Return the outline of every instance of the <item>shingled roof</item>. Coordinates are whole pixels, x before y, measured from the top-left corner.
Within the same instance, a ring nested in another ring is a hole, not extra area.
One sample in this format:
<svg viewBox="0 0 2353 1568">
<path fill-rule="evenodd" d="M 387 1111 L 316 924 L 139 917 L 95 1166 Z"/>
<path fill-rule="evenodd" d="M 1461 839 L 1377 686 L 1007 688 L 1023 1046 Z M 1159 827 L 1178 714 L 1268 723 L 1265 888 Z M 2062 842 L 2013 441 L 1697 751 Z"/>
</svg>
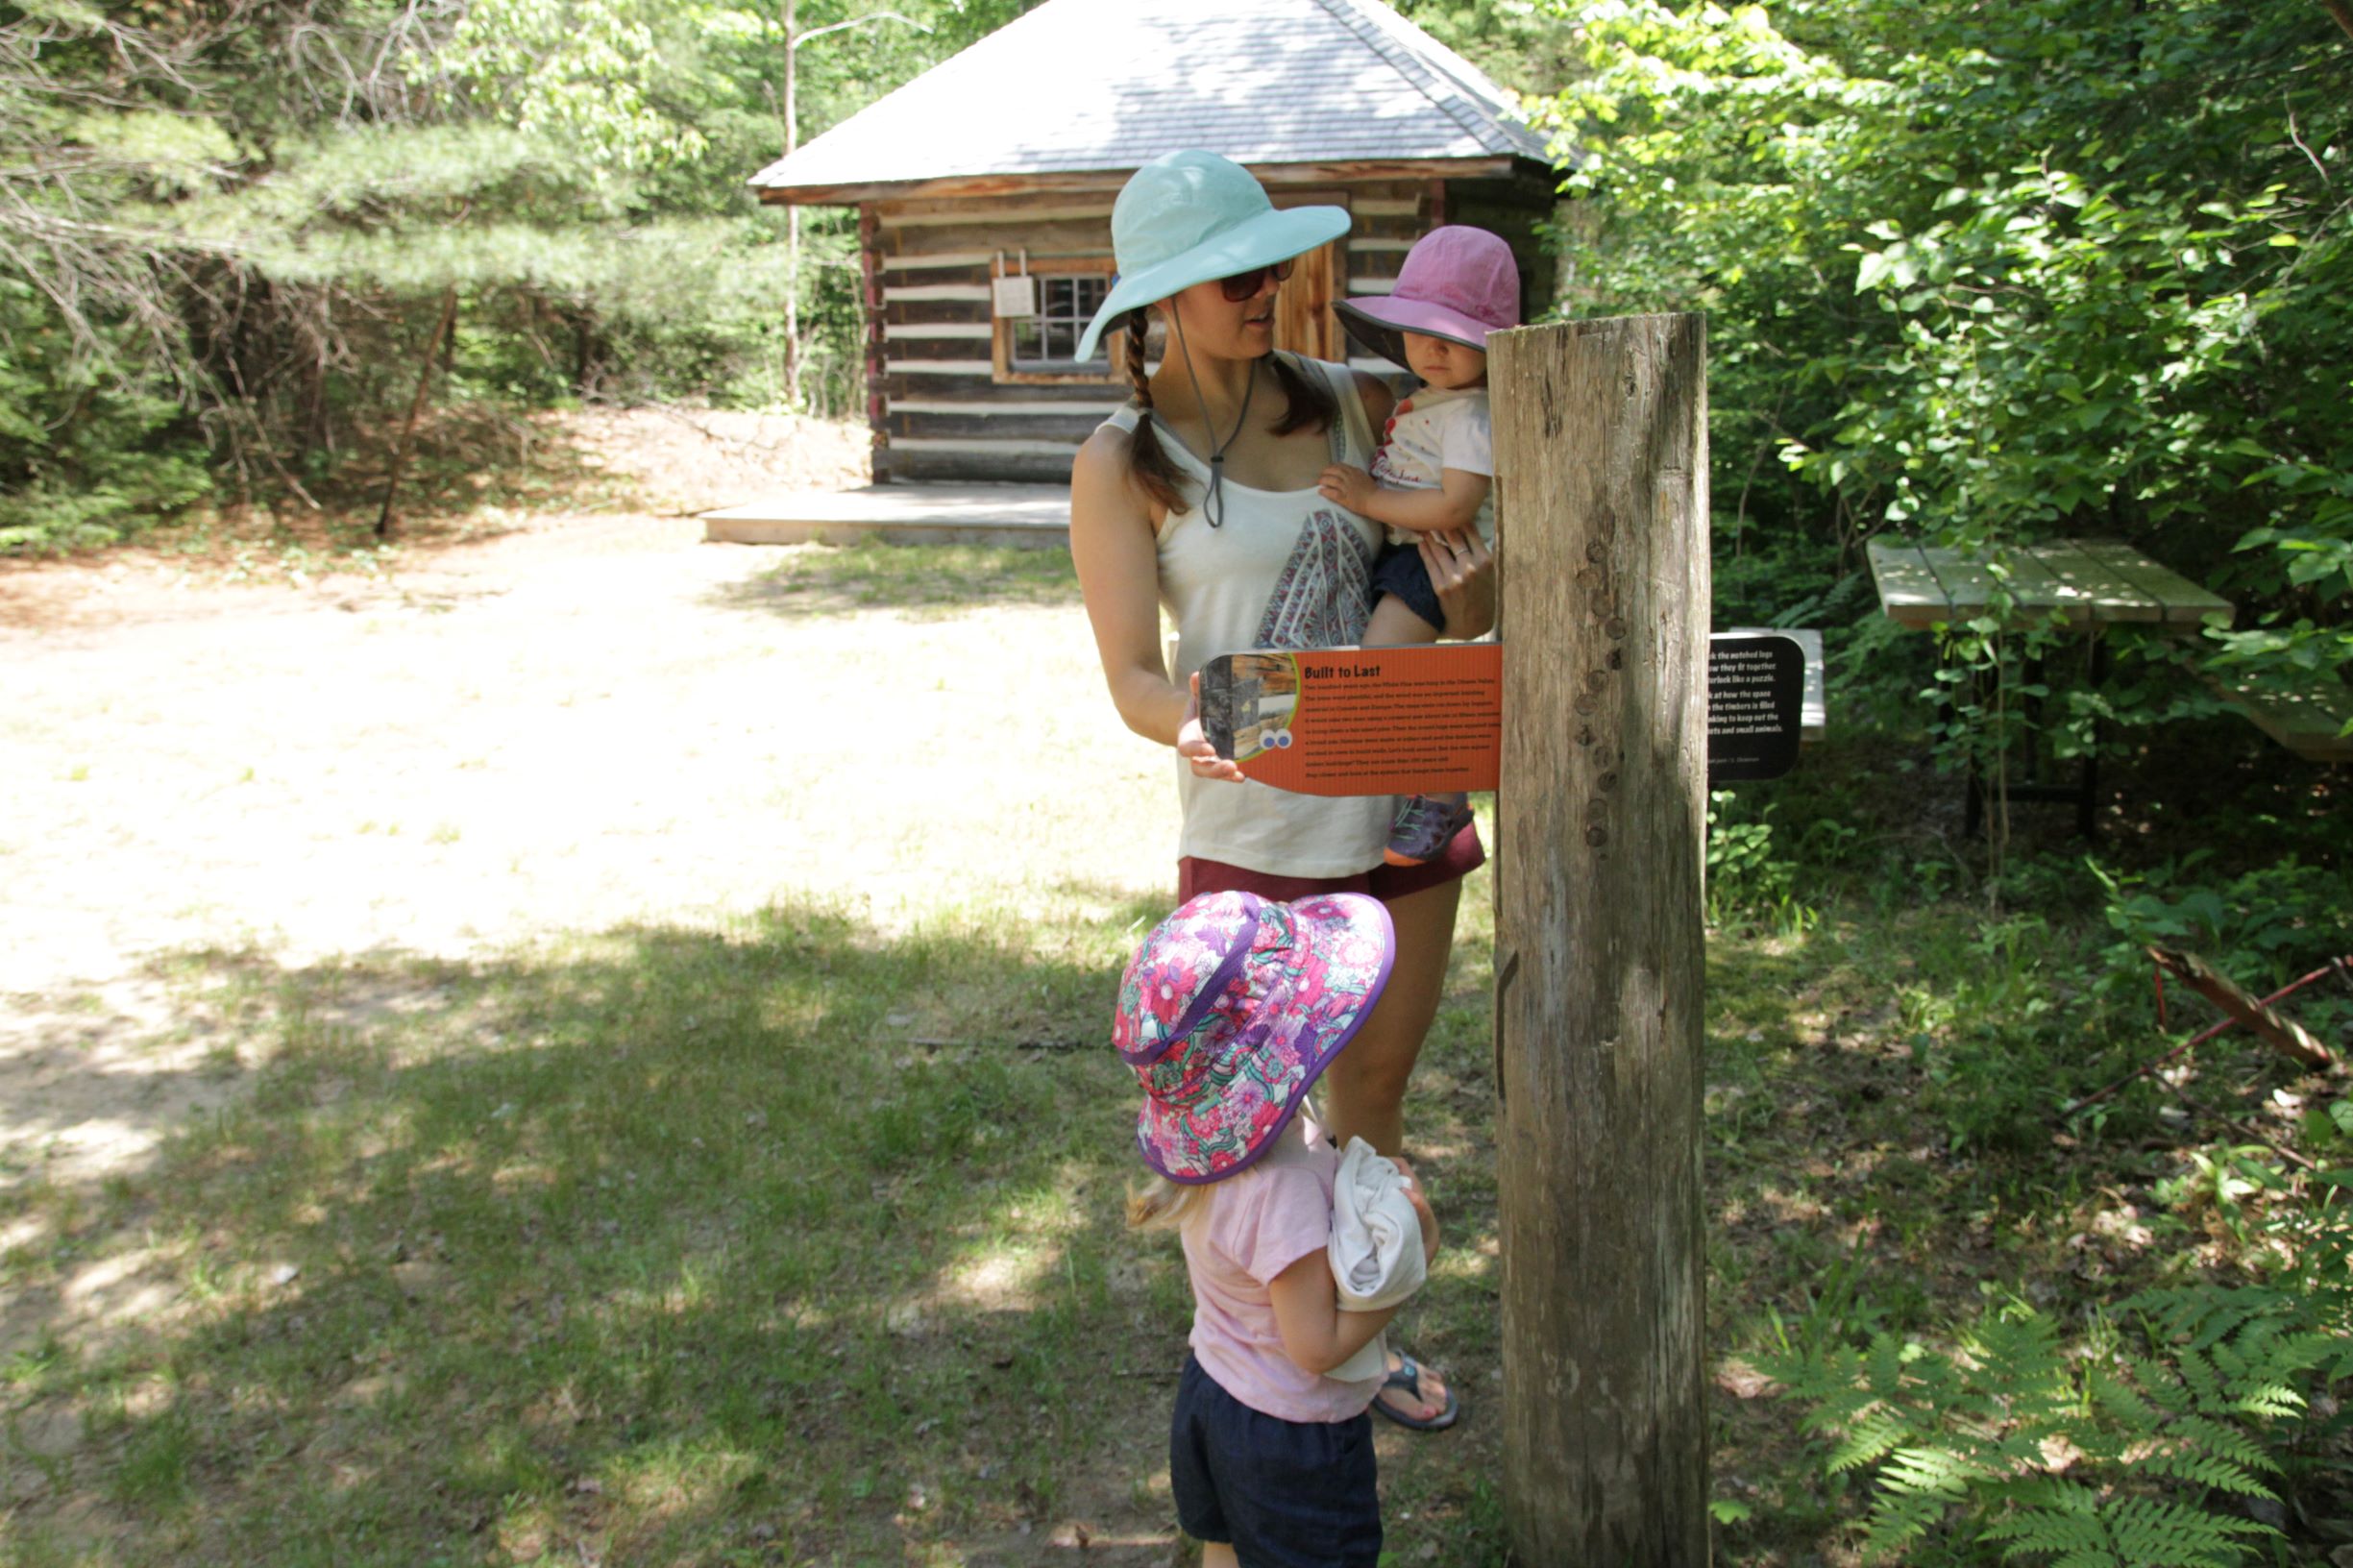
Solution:
<svg viewBox="0 0 2353 1568">
<path fill-rule="evenodd" d="M 996 176 L 1042 176 L 1128 170 L 1170 150 L 1200 147 L 1249 164 L 1477 160 L 1514 157 L 1548 161 L 1542 139 L 1517 120 L 1501 90 L 1467 61 L 1377 0 L 1049 0 L 761 171 L 750 183 L 770 200 L 805 201 L 862 187 Z"/>
</svg>

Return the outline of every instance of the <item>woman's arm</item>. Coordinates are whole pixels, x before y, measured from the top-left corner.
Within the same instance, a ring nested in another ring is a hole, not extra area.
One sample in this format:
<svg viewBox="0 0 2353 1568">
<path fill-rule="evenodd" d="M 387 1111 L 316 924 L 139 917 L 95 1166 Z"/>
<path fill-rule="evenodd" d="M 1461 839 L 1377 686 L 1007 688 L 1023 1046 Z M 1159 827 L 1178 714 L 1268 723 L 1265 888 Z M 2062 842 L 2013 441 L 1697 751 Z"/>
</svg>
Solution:
<svg viewBox="0 0 2353 1568">
<path fill-rule="evenodd" d="M 1099 429 L 1082 448 L 1073 465 L 1070 537 L 1071 552 L 1111 696 L 1124 723 L 1140 736 L 1178 748 L 1198 775 L 1240 779 L 1238 766 L 1217 757 L 1201 733 L 1194 697 L 1168 680 L 1160 642 L 1156 522 L 1149 501 L 1127 478 L 1125 434 Z"/>
</svg>

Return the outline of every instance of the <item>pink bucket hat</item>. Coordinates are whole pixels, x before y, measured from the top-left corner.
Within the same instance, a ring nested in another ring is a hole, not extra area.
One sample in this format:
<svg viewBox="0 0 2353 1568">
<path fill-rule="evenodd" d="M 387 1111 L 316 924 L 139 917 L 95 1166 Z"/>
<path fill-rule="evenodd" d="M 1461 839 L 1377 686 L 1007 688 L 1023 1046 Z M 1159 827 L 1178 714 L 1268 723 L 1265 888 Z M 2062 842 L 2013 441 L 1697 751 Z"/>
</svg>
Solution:
<svg viewBox="0 0 2353 1568">
<path fill-rule="evenodd" d="M 1391 295 L 1360 297 L 1336 303 L 1335 307 L 1351 333 L 1376 353 L 1401 366 L 1407 365 L 1402 334 L 1407 331 L 1442 338 L 1484 351 L 1486 333 L 1520 326 L 1520 292 L 1516 262 L 1507 242 L 1487 231 L 1466 226 L 1443 226 L 1422 236 L 1406 257 Z"/>
<path fill-rule="evenodd" d="M 1148 934 L 1123 973 L 1112 1041 L 1146 1090 L 1137 1133 L 1140 1156 L 1154 1170 L 1182 1185 L 1215 1182 L 1245 1168 L 1269 1150 L 1326 1065 L 1357 1032 L 1384 987 L 1393 961 L 1394 932 L 1385 906 L 1366 895 L 1336 893 L 1280 904 L 1242 891 L 1196 895 Z"/>
</svg>

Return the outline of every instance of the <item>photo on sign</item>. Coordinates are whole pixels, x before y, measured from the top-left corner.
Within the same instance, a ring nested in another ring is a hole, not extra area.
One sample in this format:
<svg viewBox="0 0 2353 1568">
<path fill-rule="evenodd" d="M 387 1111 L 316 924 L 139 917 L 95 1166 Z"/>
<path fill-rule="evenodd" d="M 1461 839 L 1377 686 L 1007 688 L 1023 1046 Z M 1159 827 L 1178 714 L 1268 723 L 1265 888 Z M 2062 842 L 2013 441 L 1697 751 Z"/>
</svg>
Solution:
<svg viewBox="0 0 2353 1568">
<path fill-rule="evenodd" d="M 1213 660 L 1202 671 L 1201 712 L 1205 735 L 1219 755 L 1243 762 L 1266 750 L 1287 748 L 1301 687 L 1296 657 L 1279 652 L 1240 653 Z"/>
</svg>

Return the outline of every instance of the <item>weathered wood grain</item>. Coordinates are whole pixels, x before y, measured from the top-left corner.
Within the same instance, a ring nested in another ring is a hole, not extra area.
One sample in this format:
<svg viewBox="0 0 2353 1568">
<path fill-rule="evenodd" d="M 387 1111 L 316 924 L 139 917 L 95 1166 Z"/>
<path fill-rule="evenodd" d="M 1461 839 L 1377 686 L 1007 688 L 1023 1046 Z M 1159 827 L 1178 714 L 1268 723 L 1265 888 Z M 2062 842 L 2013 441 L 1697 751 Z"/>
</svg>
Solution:
<svg viewBox="0 0 2353 1568">
<path fill-rule="evenodd" d="M 987 220 L 977 213 L 958 227 L 897 228 L 884 221 L 888 249 L 894 254 L 967 253 L 974 250 L 1004 251 L 1010 259 L 1026 247 L 1033 270 L 1044 259 L 1076 257 L 1110 257 L 1113 249 L 1109 214 L 1094 219 Z"/>
<path fill-rule="evenodd" d="M 1504 577 L 1505 714 L 1497 899 L 1499 1146 L 1504 1286 L 1506 1507 L 1516 1559 L 1523 1564 L 1703 1565 L 1708 1557 L 1701 1122 L 1703 962 L 1701 918 L 1709 574 L 1703 322 L 1681 314 L 1527 328 L 1490 339 L 1490 367 L 1510 566 Z"/>
<path fill-rule="evenodd" d="M 985 301 L 977 304 L 946 300 L 917 301 L 910 303 L 887 298 L 881 312 L 883 324 L 888 328 L 935 323 L 961 323 L 989 327 L 993 320 Z"/>
<path fill-rule="evenodd" d="M 2326 1070 L 2335 1063 L 2331 1049 L 2298 1023 L 2258 999 L 2199 955 L 2193 952 L 2151 944 L 2145 949 L 2157 965 L 2207 997 L 2239 1023 L 2309 1070 Z"/>
<path fill-rule="evenodd" d="M 2032 546 L 2012 551 L 2007 561 L 2013 596 L 2022 610 L 2030 612 L 2036 624 L 2048 624 L 2054 613 L 2073 626 L 2090 625 L 2092 598 L 2049 566 Z"/>
<path fill-rule="evenodd" d="M 2235 616 L 2235 608 L 2230 601 L 2205 589 L 2119 540 L 2090 539 L 2075 542 L 2086 555 L 2119 573 L 2164 606 L 2163 624 L 2195 628 L 2210 615 L 2220 615 L 2227 621 Z"/>
<path fill-rule="evenodd" d="M 879 388 L 895 411 L 912 402 L 935 411 L 984 413 L 1010 399 L 1013 406 L 1027 408 L 1041 403 L 1069 404 L 1074 409 L 1096 410 L 1105 415 L 1127 400 L 1125 382 L 1111 385 L 1071 382 L 1003 388 L 991 381 L 953 378 L 890 376 L 886 377 Z M 953 410 L 934 405 L 955 404 Z"/>
<path fill-rule="evenodd" d="M 1012 481 L 1066 484 L 1069 479 L 1075 447 L 1052 453 L 989 450 L 976 453 L 917 449 L 905 450 L 891 448 L 891 472 L 895 479 L 962 481 Z"/>
<path fill-rule="evenodd" d="M 1867 553 L 1884 614 L 1907 626 L 1923 629 L 1954 618 L 1951 603 L 1919 546 L 1908 541 L 1876 539 L 1868 542 Z"/>
<path fill-rule="evenodd" d="M 2054 610 L 2071 625 L 2096 628 L 2116 622 L 2148 623 L 2185 630 L 2195 629 L 2209 615 L 2232 616 L 2232 604 L 2117 540 L 2054 540 L 2012 550 L 2008 556 L 2011 627 L 2047 625 Z M 2000 581 L 1987 564 L 1950 549 L 1924 547 L 1905 539 L 1875 539 L 1866 547 L 1884 614 L 1909 627 L 1924 629 L 1983 615 Z"/>
<path fill-rule="evenodd" d="M 941 198 L 1028 197 L 1046 192 L 1066 197 L 1079 191 L 1116 191 L 1131 170 L 1106 170 L 1042 174 L 957 176 L 928 180 L 757 187 L 762 203 L 775 205 L 900 205 Z M 1523 184 L 1545 178 L 1538 166 L 1513 157 L 1474 159 L 1366 159 L 1306 163 L 1245 164 L 1249 171 L 1265 185 L 1429 182 L 1484 181 L 1510 178 Z"/>
<path fill-rule="evenodd" d="M 1100 407 L 1083 407 L 1044 415 L 989 411 L 986 404 L 975 414 L 943 414 L 907 410 L 903 404 L 893 404 L 887 423 L 895 445 L 903 437 L 982 441 L 1004 439 L 1023 441 L 1052 440 L 1074 447 L 1083 442 L 1115 404 L 1107 397 Z"/>
<path fill-rule="evenodd" d="M 2163 603 L 2118 574 L 2113 567 L 2085 552 L 2079 541 L 2064 540 L 2034 546 L 2034 554 L 2054 578 L 2065 585 L 2086 607 L 2086 620 L 2096 624 L 2163 621 Z"/>
<path fill-rule="evenodd" d="M 2316 673 L 2298 687 L 2284 690 L 2260 688 L 2241 671 L 2209 672 L 2204 676 L 2211 688 L 2239 707 L 2248 720 L 2277 743 L 2306 760 L 2324 763 L 2353 763 L 2353 735 L 2344 734 L 2345 723 L 2353 721 L 2353 691 L 2329 674 Z"/>
</svg>

